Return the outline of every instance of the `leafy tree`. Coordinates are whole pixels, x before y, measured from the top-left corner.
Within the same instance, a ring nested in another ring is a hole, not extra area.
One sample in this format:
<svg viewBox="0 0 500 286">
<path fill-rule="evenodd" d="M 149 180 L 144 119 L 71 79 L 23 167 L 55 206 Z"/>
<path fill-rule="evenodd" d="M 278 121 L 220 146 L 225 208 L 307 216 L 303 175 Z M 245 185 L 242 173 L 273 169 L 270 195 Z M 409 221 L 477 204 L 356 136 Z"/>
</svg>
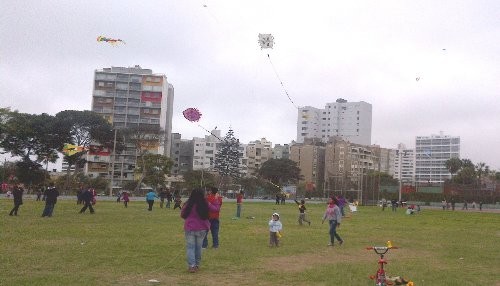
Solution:
<svg viewBox="0 0 500 286">
<path fill-rule="evenodd" d="M 462 159 L 462 163 L 461 167 L 464 168 L 468 167 L 473 168 L 475 168 L 475 166 L 473 162 L 469 159 Z"/>
<path fill-rule="evenodd" d="M 300 169 L 297 165 L 297 163 L 289 159 L 270 159 L 263 163 L 258 172 L 260 176 L 268 180 L 275 185 L 280 187 L 286 184 L 296 183 L 300 178 L 301 180 Z"/>
<path fill-rule="evenodd" d="M 213 175 L 215 174 L 209 172 L 196 170 L 192 170 L 188 171 L 183 174 L 184 182 L 182 185 L 184 188 L 191 189 L 198 188 L 202 186 L 202 185 L 206 186 L 207 185 L 216 185 L 217 178 Z"/>
<path fill-rule="evenodd" d="M 246 195 L 251 197 L 255 196 L 258 189 L 262 189 L 266 187 L 268 184 L 268 182 L 263 180 L 262 178 L 261 178 L 253 176 L 249 177 L 240 177 L 238 181 L 237 181 Z"/>
<path fill-rule="evenodd" d="M 16 162 L 16 176 L 18 180 L 26 186 L 29 186 L 29 190 L 34 185 L 42 184 L 49 179 L 48 171 L 47 173 L 39 163 L 34 162 L 30 160 L 26 161 L 23 160 Z"/>
<path fill-rule="evenodd" d="M 476 182 L 476 172 L 474 166 L 469 166 L 465 167 L 462 167 L 461 169 L 456 175 L 453 179 L 453 181 L 457 183 L 468 184 L 472 184 Z"/>
<path fill-rule="evenodd" d="M 114 133 L 112 127 L 109 122 L 105 120 L 102 116 L 95 112 L 86 110 L 82 111 L 72 110 L 65 110 L 56 114 L 58 128 L 66 135 L 63 144 L 68 143 L 79 146 L 83 146 L 85 150 L 71 155 L 65 154 L 64 159 L 68 164 L 65 189 L 71 188 L 70 187 L 72 179 L 70 178 L 71 172 L 71 168 L 75 165 L 73 176 L 78 173 L 82 169 L 86 162 L 85 156 L 89 147 L 93 144 L 100 144 L 107 147 L 112 148 L 114 141 Z M 60 150 L 62 153 L 62 144 Z"/>
<path fill-rule="evenodd" d="M 459 158 L 454 158 L 456 157 L 452 158 L 451 158 L 446 161 L 445 160 L 445 165 L 448 170 L 452 175 L 452 176 L 458 172 L 461 168 L 463 163 Z"/>
<path fill-rule="evenodd" d="M 165 177 L 170 171 L 171 166 L 173 165 L 173 161 L 169 157 L 162 155 L 148 153 L 138 159 L 137 164 L 136 171 L 140 176 L 138 183 L 139 187 L 143 183 L 156 189 L 160 186 L 165 186 Z"/>
<path fill-rule="evenodd" d="M 478 177 L 478 184 L 481 184 L 481 180 L 484 173 L 486 176 L 489 172 L 489 166 L 485 165 L 487 164 L 483 162 L 480 162 L 476 164 L 475 169 L 476 173 Z"/>
<path fill-rule="evenodd" d="M 130 126 L 128 129 L 121 130 L 124 140 L 124 142 L 133 144 L 136 155 L 137 163 L 138 165 L 141 160 L 144 166 L 145 160 L 145 156 L 152 153 L 157 151 L 160 146 L 164 141 L 165 133 L 158 125 L 146 125 L 142 124 L 140 125 Z M 140 187 L 142 183 L 143 178 L 142 176 L 136 187 L 136 192 L 138 192 Z"/>
<path fill-rule="evenodd" d="M 0 142 L 0 148 L 9 153 L 15 157 L 21 157 L 22 162 L 32 161 L 33 156 L 36 161 L 40 162 L 49 158 L 55 162 L 56 156 L 56 150 L 62 147 L 61 139 L 64 138 L 64 132 L 59 129 L 55 118 L 47 114 L 36 115 L 16 112 L 11 112 L 2 114 L 3 120 L 1 129 L 2 135 Z"/>
<path fill-rule="evenodd" d="M 238 178 L 241 176 L 239 164 L 240 164 L 241 153 L 239 151 L 239 147 L 240 145 L 239 140 L 234 137 L 234 132 L 230 128 L 227 134 L 219 145 L 218 151 L 215 156 L 214 169 L 219 173 L 222 178 L 227 177 Z"/>
</svg>

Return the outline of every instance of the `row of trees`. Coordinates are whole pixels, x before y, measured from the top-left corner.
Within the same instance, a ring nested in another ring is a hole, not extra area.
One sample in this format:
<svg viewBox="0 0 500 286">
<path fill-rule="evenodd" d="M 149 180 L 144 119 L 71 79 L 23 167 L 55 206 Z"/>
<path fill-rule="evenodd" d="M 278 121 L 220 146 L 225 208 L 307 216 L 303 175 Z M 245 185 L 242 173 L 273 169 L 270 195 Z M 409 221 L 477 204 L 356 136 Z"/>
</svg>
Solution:
<svg viewBox="0 0 500 286">
<path fill-rule="evenodd" d="M 44 184 L 48 177 L 47 167 L 49 162 L 55 163 L 63 150 L 64 144 L 68 143 L 88 148 L 93 140 L 105 146 L 113 146 L 113 133 L 111 125 L 102 117 L 95 113 L 88 111 L 62 111 L 53 116 L 45 113 L 39 114 L 29 114 L 12 111 L 8 108 L 0 108 L 0 149 L 3 154 L 7 153 L 18 159 L 13 166 L 3 165 L 2 181 L 19 182 L 29 186 L 34 185 Z M 82 155 L 87 151 L 83 151 L 70 156 L 65 155 L 65 160 L 69 163 L 70 167 L 75 166 L 75 173 L 82 167 L 85 162 Z"/>
<path fill-rule="evenodd" d="M 454 183 L 470 185 L 471 184 L 481 185 L 482 179 L 486 177 L 495 180 L 500 180 L 500 172 L 495 171 L 490 169 L 490 167 L 483 162 L 481 162 L 474 164 L 471 160 L 467 159 L 451 158 L 445 162 L 446 167 L 452 175 L 451 181 Z"/>
<path fill-rule="evenodd" d="M 156 149 L 166 134 L 157 126 L 132 126 L 126 129 L 116 130 L 99 114 L 89 111 L 78 111 L 70 110 L 62 111 L 53 116 L 48 114 L 27 114 L 0 107 L 0 151 L 19 159 L 14 162 L 4 163 L 0 170 L 2 182 L 22 183 L 28 186 L 43 185 L 49 180 L 48 169 L 49 162 L 55 163 L 61 155 L 68 164 L 67 173 L 56 182 L 62 190 L 76 189 L 80 184 L 91 185 L 97 188 L 107 188 L 109 181 L 99 178 L 89 178 L 83 175 L 82 170 L 86 163 L 86 156 L 91 146 L 99 145 L 111 151 L 115 156 L 121 153 L 127 147 L 134 146 L 137 160 L 134 170 L 137 176 L 134 181 L 122 186 L 126 189 L 139 189 L 143 184 L 155 188 L 166 186 L 165 175 L 169 174 L 173 162 L 168 156 L 150 153 L 149 150 Z M 240 171 L 240 142 L 234 136 L 234 132 L 230 129 L 221 142 L 214 163 L 215 174 L 192 171 L 184 175 L 185 182 L 175 187 L 182 188 L 190 188 L 198 186 L 203 179 L 205 185 L 212 184 L 227 189 L 236 184 L 240 185 L 246 192 L 251 193 L 258 189 L 273 190 L 278 193 L 282 185 L 297 183 L 300 177 L 300 170 L 292 160 L 275 159 L 269 160 L 262 165 L 257 177 L 242 177 Z M 63 153 L 63 147 L 67 143 L 82 147 L 79 152 Z"/>
</svg>

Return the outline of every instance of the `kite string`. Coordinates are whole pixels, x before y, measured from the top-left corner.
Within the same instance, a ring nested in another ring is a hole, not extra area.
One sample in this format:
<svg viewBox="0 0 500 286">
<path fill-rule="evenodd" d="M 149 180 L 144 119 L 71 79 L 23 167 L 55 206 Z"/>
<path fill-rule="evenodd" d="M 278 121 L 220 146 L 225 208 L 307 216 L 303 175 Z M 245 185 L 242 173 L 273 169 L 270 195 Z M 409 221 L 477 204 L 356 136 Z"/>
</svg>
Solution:
<svg viewBox="0 0 500 286">
<path fill-rule="evenodd" d="M 278 79 L 279 80 L 282 87 L 289 100 L 294 106 L 294 107 L 298 109 L 298 107 L 293 101 L 289 95 L 289 94 L 282 81 L 273 63 L 272 62 L 269 54 L 267 54 L 269 61 Z"/>
<path fill-rule="evenodd" d="M 198 125 L 199 127 L 203 129 L 207 132 L 221 141 L 225 141 L 223 140 L 216 135 L 212 132 L 207 129 L 199 124 Z"/>
</svg>

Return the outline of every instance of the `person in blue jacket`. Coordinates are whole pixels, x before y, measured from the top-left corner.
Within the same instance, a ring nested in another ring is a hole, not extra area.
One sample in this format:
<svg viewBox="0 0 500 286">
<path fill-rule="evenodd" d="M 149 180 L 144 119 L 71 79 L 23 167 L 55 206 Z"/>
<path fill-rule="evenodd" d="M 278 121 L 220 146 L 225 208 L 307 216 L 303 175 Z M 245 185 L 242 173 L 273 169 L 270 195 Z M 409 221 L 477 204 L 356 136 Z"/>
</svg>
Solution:
<svg viewBox="0 0 500 286">
<path fill-rule="evenodd" d="M 146 194 L 146 200 L 148 204 L 148 211 L 152 211 L 153 206 L 155 198 L 159 198 L 156 193 L 152 190 Z"/>
</svg>

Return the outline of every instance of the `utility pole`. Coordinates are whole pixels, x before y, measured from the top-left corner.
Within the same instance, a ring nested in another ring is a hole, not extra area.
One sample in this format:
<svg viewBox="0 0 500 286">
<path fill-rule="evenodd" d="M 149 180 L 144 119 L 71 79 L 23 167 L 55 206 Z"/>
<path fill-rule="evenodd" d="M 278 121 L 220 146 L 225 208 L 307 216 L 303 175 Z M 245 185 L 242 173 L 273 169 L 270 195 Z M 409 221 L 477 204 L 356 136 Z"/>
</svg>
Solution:
<svg viewBox="0 0 500 286">
<path fill-rule="evenodd" d="M 116 143 L 117 133 L 117 129 L 115 129 L 114 136 L 113 149 L 112 153 L 112 157 L 111 168 L 112 168 L 111 173 L 110 187 L 109 194 L 110 197 L 113 196 L 113 192 L 114 176 L 114 169 L 116 153 L 115 148 L 116 150 Z"/>
</svg>

